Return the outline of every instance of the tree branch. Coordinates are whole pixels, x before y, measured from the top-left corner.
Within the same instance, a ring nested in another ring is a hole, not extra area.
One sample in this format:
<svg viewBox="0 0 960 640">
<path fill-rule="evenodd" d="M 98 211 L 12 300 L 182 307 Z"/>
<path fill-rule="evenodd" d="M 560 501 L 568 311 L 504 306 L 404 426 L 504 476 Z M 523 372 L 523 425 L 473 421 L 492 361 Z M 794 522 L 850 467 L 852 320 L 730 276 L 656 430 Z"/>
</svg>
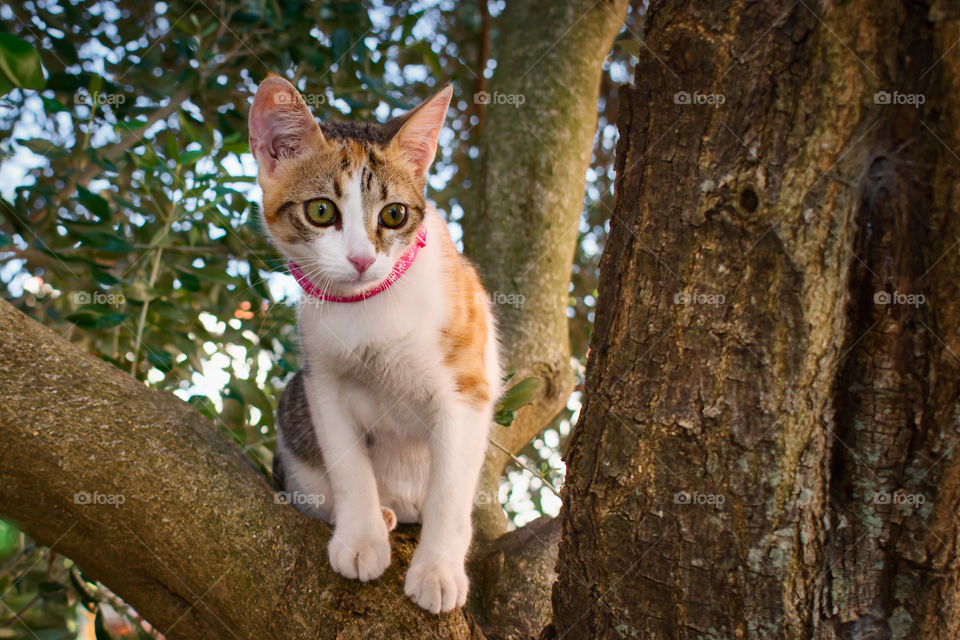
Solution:
<svg viewBox="0 0 960 640">
<path fill-rule="evenodd" d="M 198 412 L 171 395 L 148 389 L 131 377 L 80 350 L 0 300 L 0 398 L 0 511 L 36 540 L 75 560 L 88 574 L 110 586 L 169 639 L 338 638 L 482 638 L 463 612 L 436 617 L 417 608 L 403 595 L 402 579 L 417 538 L 410 529 L 393 535 L 394 562 L 383 578 L 369 585 L 333 575 L 326 560 L 327 526 L 276 502 L 268 482 Z"/>
<path fill-rule="evenodd" d="M 556 577 L 555 567 L 561 531 L 561 520 L 554 518 L 543 517 L 475 549 L 469 567 L 475 585 L 471 597 L 470 609 L 490 640 L 526 640 L 537 636 L 552 619 L 551 590 Z"/>
</svg>

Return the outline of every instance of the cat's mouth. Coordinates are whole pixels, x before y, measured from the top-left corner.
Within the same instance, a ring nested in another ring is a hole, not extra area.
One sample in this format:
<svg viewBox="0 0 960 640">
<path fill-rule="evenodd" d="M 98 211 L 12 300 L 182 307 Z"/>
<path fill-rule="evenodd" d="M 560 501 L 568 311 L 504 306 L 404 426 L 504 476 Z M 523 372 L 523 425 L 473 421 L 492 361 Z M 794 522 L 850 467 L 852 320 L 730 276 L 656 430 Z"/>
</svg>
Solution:
<svg viewBox="0 0 960 640">
<path fill-rule="evenodd" d="M 379 284 L 383 278 L 365 273 L 363 274 L 356 274 L 349 278 L 343 281 L 343 286 L 352 288 L 351 293 L 359 293 L 366 289 L 371 288 Z"/>
<path fill-rule="evenodd" d="M 343 277 L 335 278 L 330 281 L 330 285 L 331 293 L 343 295 L 353 295 L 360 294 L 379 285 L 385 279 L 379 275 L 376 275 L 368 273 L 361 274 L 356 273 Z"/>
</svg>

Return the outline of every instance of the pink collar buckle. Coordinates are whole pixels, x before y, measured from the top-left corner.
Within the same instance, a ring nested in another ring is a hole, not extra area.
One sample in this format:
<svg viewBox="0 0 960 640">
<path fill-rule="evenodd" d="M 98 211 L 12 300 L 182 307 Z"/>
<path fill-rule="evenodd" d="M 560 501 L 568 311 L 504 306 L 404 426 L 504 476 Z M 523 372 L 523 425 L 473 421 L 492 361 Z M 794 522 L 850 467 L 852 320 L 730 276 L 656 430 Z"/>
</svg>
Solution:
<svg viewBox="0 0 960 640">
<path fill-rule="evenodd" d="M 338 296 L 324 293 L 307 278 L 297 264 L 292 261 L 288 262 L 290 272 L 307 295 L 322 301 L 342 303 L 359 302 L 371 298 L 392 286 L 409 268 L 413 263 L 419 251 L 426 243 L 426 225 L 421 225 L 417 233 L 416 240 L 412 246 L 405 252 L 394 266 L 390 274 L 375 287 L 357 294 L 349 296 Z"/>
</svg>

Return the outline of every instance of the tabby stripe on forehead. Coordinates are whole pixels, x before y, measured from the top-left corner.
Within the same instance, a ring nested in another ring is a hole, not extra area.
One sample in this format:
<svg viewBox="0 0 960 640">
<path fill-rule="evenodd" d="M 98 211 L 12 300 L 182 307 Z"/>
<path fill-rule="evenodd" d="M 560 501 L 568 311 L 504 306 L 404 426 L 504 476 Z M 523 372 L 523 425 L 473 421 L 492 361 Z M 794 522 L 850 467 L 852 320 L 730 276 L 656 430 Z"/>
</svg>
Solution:
<svg viewBox="0 0 960 640">
<path fill-rule="evenodd" d="M 333 187 L 335 193 L 338 198 L 342 197 L 342 189 L 339 176 L 334 176 Z"/>
<path fill-rule="evenodd" d="M 365 176 L 364 183 L 364 191 L 370 191 L 374 174 L 368 167 L 364 167 L 364 172 Z"/>
</svg>

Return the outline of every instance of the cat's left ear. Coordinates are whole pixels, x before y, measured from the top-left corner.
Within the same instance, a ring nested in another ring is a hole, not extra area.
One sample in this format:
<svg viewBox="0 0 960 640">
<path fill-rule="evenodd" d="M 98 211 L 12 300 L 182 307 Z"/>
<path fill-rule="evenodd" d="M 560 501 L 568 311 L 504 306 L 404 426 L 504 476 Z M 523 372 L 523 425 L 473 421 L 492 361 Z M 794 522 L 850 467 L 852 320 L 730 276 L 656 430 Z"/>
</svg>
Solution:
<svg viewBox="0 0 960 640">
<path fill-rule="evenodd" d="M 453 87 L 448 83 L 429 99 L 409 112 L 391 122 L 387 126 L 399 127 L 389 143 L 399 151 L 402 156 L 414 165 L 421 176 L 425 176 L 435 157 L 438 138 L 452 97 Z"/>
</svg>

